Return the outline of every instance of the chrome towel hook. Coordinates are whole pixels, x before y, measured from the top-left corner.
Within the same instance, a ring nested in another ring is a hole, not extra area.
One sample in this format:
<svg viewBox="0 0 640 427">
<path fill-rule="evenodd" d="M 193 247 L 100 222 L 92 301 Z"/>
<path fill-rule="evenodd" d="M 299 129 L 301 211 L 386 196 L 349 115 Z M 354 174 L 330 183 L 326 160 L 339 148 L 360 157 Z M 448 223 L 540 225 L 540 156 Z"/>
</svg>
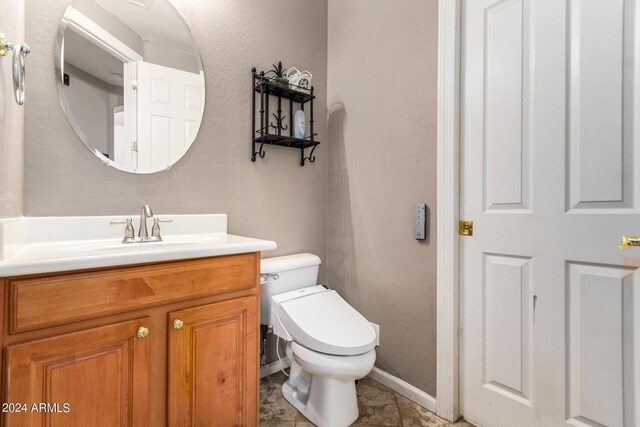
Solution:
<svg viewBox="0 0 640 427">
<path fill-rule="evenodd" d="M 9 42 L 4 34 L 0 33 L 0 56 L 6 56 L 8 50 L 13 50 L 13 58 L 12 71 L 15 100 L 19 105 L 23 105 L 25 100 L 25 73 L 26 69 L 25 58 L 29 56 L 32 50 L 26 44 L 18 45 Z"/>
</svg>

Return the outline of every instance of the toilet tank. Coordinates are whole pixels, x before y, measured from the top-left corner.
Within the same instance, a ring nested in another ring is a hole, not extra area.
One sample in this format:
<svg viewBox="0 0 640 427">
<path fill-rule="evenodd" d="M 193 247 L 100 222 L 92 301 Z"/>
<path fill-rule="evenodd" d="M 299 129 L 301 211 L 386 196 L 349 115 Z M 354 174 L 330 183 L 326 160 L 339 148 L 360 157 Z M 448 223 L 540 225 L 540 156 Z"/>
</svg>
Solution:
<svg viewBox="0 0 640 427">
<path fill-rule="evenodd" d="M 304 253 L 285 256 L 262 259 L 261 264 L 261 324 L 268 325 L 270 324 L 271 299 L 274 295 L 278 295 L 290 291 L 317 285 L 318 272 L 321 261 L 318 256 L 308 253 Z"/>
</svg>

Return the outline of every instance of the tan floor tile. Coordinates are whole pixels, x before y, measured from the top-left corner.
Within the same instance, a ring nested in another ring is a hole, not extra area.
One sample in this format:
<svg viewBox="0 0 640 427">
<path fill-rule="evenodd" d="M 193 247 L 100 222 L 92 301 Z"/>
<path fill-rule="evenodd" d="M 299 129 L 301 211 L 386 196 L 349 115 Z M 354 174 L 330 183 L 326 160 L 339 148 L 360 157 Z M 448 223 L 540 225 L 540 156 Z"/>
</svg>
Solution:
<svg viewBox="0 0 640 427">
<path fill-rule="evenodd" d="M 281 388 L 282 383 L 288 378 L 281 372 L 279 372 L 261 380 L 260 385 L 260 417 L 261 425 L 270 426 L 295 427 L 293 423 L 289 424 L 283 423 L 278 425 L 278 422 L 289 421 L 297 422 L 306 420 L 302 414 L 301 414 L 282 397 Z"/>
<path fill-rule="evenodd" d="M 260 422 L 260 427 L 295 427 L 299 425 L 294 421 L 266 421 L 261 419 Z"/>
<path fill-rule="evenodd" d="M 475 427 L 464 421 L 454 424 L 449 423 L 422 407 L 398 394 L 381 384 L 368 378 L 364 378 L 358 382 L 357 389 L 360 418 L 350 427 Z M 282 383 L 287 379 L 283 373 L 279 372 L 261 380 L 260 387 L 261 396 L 260 427 L 315 427 L 305 417 L 294 408 L 282 397 L 280 388 Z"/>
<path fill-rule="evenodd" d="M 358 404 L 360 416 L 356 422 L 358 424 L 373 426 L 402 426 L 401 421 L 395 397 L 395 393 L 387 387 L 368 378 L 364 378 L 357 383 Z"/>
<path fill-rule="evenodd" d="M 402 421 L 402 425 L 405 427 L 444 427 L 449 425 L 449 422 L 436 416 L 436 415 L 410 400 L 398 394 L 396 394 L 399 409 Z"/>
</svg>

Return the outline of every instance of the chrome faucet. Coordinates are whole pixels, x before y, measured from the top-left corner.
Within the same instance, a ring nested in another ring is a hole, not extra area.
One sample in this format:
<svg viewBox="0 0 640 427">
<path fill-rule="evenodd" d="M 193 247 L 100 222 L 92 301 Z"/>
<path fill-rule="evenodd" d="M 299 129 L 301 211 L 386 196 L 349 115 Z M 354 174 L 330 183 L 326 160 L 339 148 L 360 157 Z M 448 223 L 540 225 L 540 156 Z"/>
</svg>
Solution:
<svg viewBox="0 0 640 427">
<path fill-rule="evenodd" d="M 133 243 L 156 242 L 163 240 L 160 233 L 160 219 L 154 217 L 152 209 L 148 205 L 144 205 L 141 210 L 140 219 L 140 223 L 138 233 L 138 237 L 135 237 L 135 231 L 132 223 L 132 219 L 128 218 L 124 221 L 112 221 L 111 225 L 120 224 L 125 224 L 125 235 L 121 243 Z M 152 218 L 154 219 L 154 221 L 151 232 L 151 236 L 149 236 L 147 225 L 147 219 Z M 165 220 L 161 222 L 172 222 L 172 220 Z"/>
<path fill-rule="evenodd" d="M 140 217 L 140 223 L 138 232 L 138 236 L 142 241 L 146 241 L 149 237 L 147 227 L 147 219 L 153 216 L 153 212 L 149 205 L 144 205 L 141 210 Z"/>
<path fill-rule="evenodd" d="M 138 234 L 138 236 L 141 242 L 157 241 L 161 241 L 159 226 L 159 222 L 157 218 L 155 218 L 152 236 L 149 236 L 147 226 L 147 218 L 153 218 L 153 212 L 149 205 L 144 205 L 141 210 L 140 219 L 140 224 Z"/>
</svg>

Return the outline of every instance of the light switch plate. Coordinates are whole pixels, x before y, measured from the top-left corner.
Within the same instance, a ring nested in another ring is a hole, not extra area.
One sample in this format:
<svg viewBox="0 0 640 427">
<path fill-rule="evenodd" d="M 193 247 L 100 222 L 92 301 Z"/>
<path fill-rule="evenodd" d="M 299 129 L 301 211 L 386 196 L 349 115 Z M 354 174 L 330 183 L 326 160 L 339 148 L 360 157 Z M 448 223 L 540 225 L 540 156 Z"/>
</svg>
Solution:
<svg viewBox="0 0 640 427">
<path fill-rule="evenodd" d="M 417 240 L 426 240 L 426 219 L 427 212 L 426 204 L 422 203 L 414 204 L 414 238 Z"/>
</svg>

